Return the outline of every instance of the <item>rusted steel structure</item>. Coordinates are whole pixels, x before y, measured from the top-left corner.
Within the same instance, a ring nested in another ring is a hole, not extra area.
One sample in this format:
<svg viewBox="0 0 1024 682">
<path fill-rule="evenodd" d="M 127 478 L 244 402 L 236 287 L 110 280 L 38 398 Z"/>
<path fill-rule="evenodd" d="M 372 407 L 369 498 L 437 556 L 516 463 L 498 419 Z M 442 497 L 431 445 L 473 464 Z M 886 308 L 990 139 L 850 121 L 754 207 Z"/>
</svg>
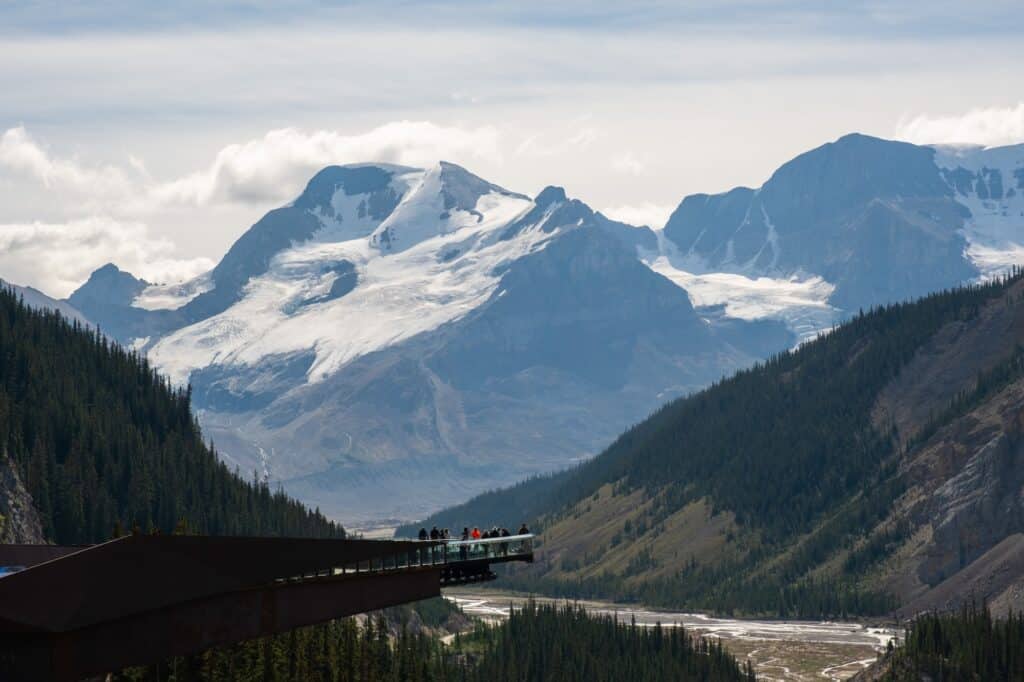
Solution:
<svg viewBox="0 0 1024 682">
<path fill-rule="evenodd" d="M 88 547 L 0 546 L 0 565 L 24 569 L 0 578 L 0 679 L 37 680 L 75 680 L 135 665 L 143 665 L 217 646 L 287 631 L 294 628 L 439 595 L 442 585 L 493 579 L 491 564 L 506 561 L 533 561 L 531 539 L 456 547 L 459 543 L 402 541 L 174 536 L 131 536 Z"/>
</svg>

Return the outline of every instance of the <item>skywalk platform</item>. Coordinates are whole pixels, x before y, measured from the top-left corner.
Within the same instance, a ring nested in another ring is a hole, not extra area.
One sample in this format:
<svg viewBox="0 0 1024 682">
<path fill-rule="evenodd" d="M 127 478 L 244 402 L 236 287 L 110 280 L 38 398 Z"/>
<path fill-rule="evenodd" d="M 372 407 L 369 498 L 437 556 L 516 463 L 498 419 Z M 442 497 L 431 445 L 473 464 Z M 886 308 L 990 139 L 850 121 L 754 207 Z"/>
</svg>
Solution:
<svg viewBox="0 0 1024 682">
<path fill-rule="evenodd" d="M 533 535 L 466 541 L 355 540 L 137 535 L 87 547 L 0 545 L 0 566 L 15 571 L 0 574 L 0 679 L 39 680 L 75 680 L 132 666 L 149 664 L 213 647 L 274 634 L 346 616 L 438 596 L 443 586 L 494 580 L 493 564 L 533 561 Z"/>
</svg>

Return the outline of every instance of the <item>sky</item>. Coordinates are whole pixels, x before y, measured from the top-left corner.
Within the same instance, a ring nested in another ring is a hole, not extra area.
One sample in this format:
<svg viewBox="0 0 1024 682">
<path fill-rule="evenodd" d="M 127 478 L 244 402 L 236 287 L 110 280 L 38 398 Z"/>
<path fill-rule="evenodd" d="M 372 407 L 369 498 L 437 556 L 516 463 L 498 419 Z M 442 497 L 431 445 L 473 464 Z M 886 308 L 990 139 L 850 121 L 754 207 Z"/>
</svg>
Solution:
<svg viewBox="0 0 1024 682">
<path fill-rule="evenodd" d="M 762 184 L 779 165 L 802 152 L 853 131 L 919 143 L 1010 144 L 1024 142 L 1024 21 L 1019 2 L 829 2 L 763 0 L 704 2 L 388 2 L 285 2 L 0 2 L 0 277 L 63 298 L 107 261 L 156 283 L 184 280 L 210 268 L 238 236 L 269 209 L 292 200 L 315 171 L 332 163 L 384 161 L 423 166 L 448 159 L 501 186 L 532 195 L 551 183 L 613 217 L 659 228 L 684 195 Z"/>
</svg>

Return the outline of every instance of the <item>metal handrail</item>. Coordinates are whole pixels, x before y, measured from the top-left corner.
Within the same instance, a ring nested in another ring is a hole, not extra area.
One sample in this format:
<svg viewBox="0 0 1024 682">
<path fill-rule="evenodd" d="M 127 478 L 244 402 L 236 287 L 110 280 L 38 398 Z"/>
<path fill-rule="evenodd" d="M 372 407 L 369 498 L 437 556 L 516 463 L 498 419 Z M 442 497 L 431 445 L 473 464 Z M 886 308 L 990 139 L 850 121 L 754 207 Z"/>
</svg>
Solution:
<svg viewBox="0 0 1024 682">
<path fill-rule="evenodd" d="M 425 540 L 420 547 L 392 554 L 330 568 L 323 569 L 327 576 L 350 574 L 371 573 L 431 566 L 441 566 L 485 560 L 499 560 L 521 557 L 528 561 L 532 559 L 534 533 L 484 539 L 454 540 Z M 319 571 L 312 575 L 277 579 L 282 580 L 298 580 L 319 577 Z"/>
<path fill-rule="evenodd" d="M 528 540 L 531 540 L 536 536 L 531 533 L 529 534 L 513 535 L 507 536 L 464 540 L 458 539 L 425 540 L 424 542 L 441 542 L 450 546 L 474 545 L 489 544 L 496 544 Z"/>
</svg>

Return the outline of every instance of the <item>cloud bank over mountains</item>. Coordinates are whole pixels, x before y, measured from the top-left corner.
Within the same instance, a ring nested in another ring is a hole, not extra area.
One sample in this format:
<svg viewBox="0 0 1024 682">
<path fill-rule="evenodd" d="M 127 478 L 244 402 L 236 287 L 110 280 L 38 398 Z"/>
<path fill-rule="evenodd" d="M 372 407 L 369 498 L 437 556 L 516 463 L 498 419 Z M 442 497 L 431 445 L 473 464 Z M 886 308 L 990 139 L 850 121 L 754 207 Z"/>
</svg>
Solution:
<svg viewBox="0 0 1024 682">
<path fill-rule="evenodd" d="M 183 208 L 201 211 L 217 204 L 239 203 L 260 207 L 292 199 L 316 170 L 333 163 L 376 161 L 407 165 L 428 165 L 440 158 L 496 159 L 499 155 L 496 129 L 446 127 L 423 121 L 397 121 L 354 136 L 331 131 L 302 131 L 292 128 L 268 131 L 264 136 L 222 148 L 207 167 L 180 177 L 161 181 L 150 176 L 143 161 L 129 156 L 123 165 L 89 163 L 78 158 L 53 154 L 23 126 L 8 129 L 0 137 L 0 176 L 40 185 L 61 209 L 65 221 L 0 222 L 0 272 L 13 281 L 28 283 L 56 296 L 67 296 L 98 266 L 110 261 L 153 282 L 183 281 L 212 268 L 216 256 L 184 257 L 173 234 L 157 234 L 146 222 L 162 212 Z"/>
<path fill-rule="evenodd" d="M 1024 20 L 1017 2 L 992 1 L 967 13 L 954 2 L 859 2 L 813 6 L 794 0 L 751 2 L 523 3 L 510 7 L 453 0 L 421 5 L 399 2 L 355 2 L 332 6 L 307 0 L 216 6 L 199 1 L 158 5 L 111 0 L 53 9 L 52 2 L 29 2 L 3 8 L 0 24 L 0 225 L 66 227 L 69 235 L 86 219 L 136 230 L 137 240 L 168 240 L 173 248 L 151 244 L 155 260 L 217 259 L 263 213 L 296 195 L 303 178 L 330 163 L 389 161 L 423 167 L 444 158 L 529 195 L 555 183 L 608 215 L 657 226 L 683 195 L 762 184 L 783 159 L 850 132 L 935 142 L 946 137 L 989 144 L 1012 142 L 1024 74 L 1019 68 Z M 36 285 L 64 287 L 76 274 L 69 270 Z M 27 256 L 7 254 L 7 263 Z"/>
<path fill-rule="evenodd" d="M 128 153 L 120 164 L 87 160 L 53 151 L 24 126 L 9 127 L 0 137 L 0 194 L 9 186 L 29 185 L 45 193 L 49 213 L 36 220 L 6 220 L 0 214 L 0 271 L 7 279 L 36 287 L 54 296 L 66 296 L 98 266 L 110 261 L 152 282 L 181 282 L 209 269 L 221 254 L 215 248 L 202 253 L 187 249 L 188 236 L 177 230 L 153 226 L 200 220 L 203 214 L 224 207 L 258 212 L 296 197 L 308 177 L 324 166 L 338 163 L 381 162 L 424 167 L 444 158 L 466 163 L 503 165 L 511 157 L 531 157 L 541 174 L 545 158 L 584 151 L 601 139 L 602 131 L 583 118 L 573 122 L 574 133 L 563 139 L 550 139 L 538 134 L 519 139 L 495 126 L 442 125 L 428 121 L 393 121 L 361 133 L 283 128 L 222 147 L 204 167 L 166 180 L 153 177 L 145 160 Z M 1024 101 L 1013 107 L 975 108 L 957 116 L 923 114 L 902 119 L 896 125 L 893 137 L 919 143 L 998 145 L 1024 141 Z M 650 201 L 602 205 L 599 197 L 592 200 L 610 218 L 637 225 L 662 228 L 675 205 Z M 609 158 L 608 175 L 642 179 L 646 164 L 627 151 Z"/>
<path fill-rule="evenodd" d="M 109 164 L 90 165 L 76 158 L 63 158 L 52 154 L 22 126 L 10 128 L 0 136 L 0 166 L 8 172 L 33 179 L 54 192 L 72 192 L 90 201 L 86 208 L 127 213 L 142 213 L 174 205 L 204 206 L 215 202 L 272 203 L 294 197 L 312 173 L 329 164 L 367 161 L 411 165 L 426 165 L 442 157 L 499 160 L 498 131 L 493 127 L 465 128 L 439 125 L 426 121 L 395 121 L 361 134 L 345 135 L 335 131 L 320 130 L 307 132 L 292 127 L 271 130 L 261 137 L 227 145 L 217 152 L 208 167 L 177 178 L 159 182 L 150 176 L 143 161 L 131 155 L 126 161 L 128 168 Z"/>
<path fill-rule="evenodd" d="M 293 128 L 271 130 L 262 137 L 227 146 L 219 151 L 208 168 L 155 187 L 152 195 L 158 202 L 204 204 L 216 201 L 263 202 L 286 200 L 294 197 L 312 173 L 330 164 L 361 162 L 383 162 L 410 166 L 427 165 L 443 157 L 496 160 L 500 158 L 497 130 L 493 127 L 465 128 L 438 125 L 425 121 L 398 121 L 385 124 L 363 134 L 348 135 L 326 130 L 306 132 Z"/>
<path fill-rule="evenodd" d="M 146 225 L 138 222 L 122 222 L 106 217 L 92 217 L 60 223 L 0 223 L 0 267 L 5 279 L 18 283 L 24 282 L 56 297 L 65 297 L 81 284 L 97 266 L 107 262 L 116 262 L 127 268 L 133 268 L 152 282 L 182 282 L 210 269 L 215 262 L 208 258 L 181 258 L 174 243 L 167 237 L 154 235 Z"/>
<path fill-rule="evenodd" d="M 943 115 L 918 115 L 901 122 L 897 128 L 897 138 L 919 144 L 973 144 L 989 147 L 1015 144 L 1024 141 L 1024 100 L 1014 106 L 1002 107 L 975 108 L 963 114 Z"/>
</svg>

